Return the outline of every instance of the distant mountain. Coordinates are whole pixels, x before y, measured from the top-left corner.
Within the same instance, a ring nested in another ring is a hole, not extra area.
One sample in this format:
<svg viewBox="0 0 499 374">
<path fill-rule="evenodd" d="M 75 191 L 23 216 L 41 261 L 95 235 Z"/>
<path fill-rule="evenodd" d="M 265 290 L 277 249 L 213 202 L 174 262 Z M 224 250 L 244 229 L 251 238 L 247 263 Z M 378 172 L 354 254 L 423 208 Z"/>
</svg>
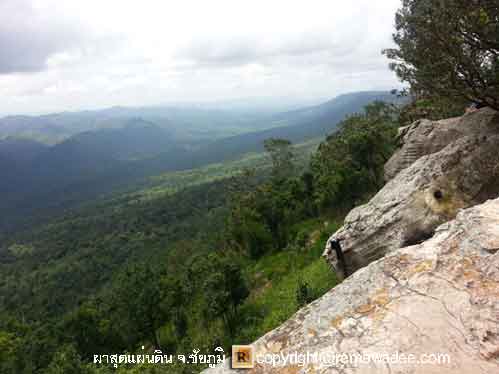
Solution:
<svg viewBox="0 0 499 374">
<path fill-rule="evenodd" d="M 80 155 L 84 157 L 88 157 L 117 160 L 138 159 L 147 157 L 151 157 L 159 153 L 167 151 L 175 144 L 170 133 L 166 130 L 152 123 L 139 118 L 127 120 L 122 128 L 111 128 L 84 132 L 76 135 L 52 147 L 42 158 L 41 163 L 51 161 L 43 158 L 71 157 Z"/>
<path fill-rule="evenodd" d="M 131 185 L 147 177 L 169 171 L 184 170 L 233 159 L 249 152 L 257 152 L 263 150 L 263 140 L 273 137 L 285 138 L 297 143 L 310 139 L 324 136 L 334 131 L 340 121 L 350 114 L 361 111 L 366 104 L 375 100 L 393 101 L 395 97 L 385 92 L 361 92 L 343 95 L 322 104 L 286 112 L 263 116 L 257 113 L 253 117 L 252 128 L 262 128 L 266 130 L 249 132 L 225 138 L 199 141 L 182 143 L 178 141 L 178 125 L 168 127 L 137 117 L 128 117 L 136 111 L 125 108 L 112 108 L 106 111 L 108 118 L 120 118 L 120 126 L 111 126 L 77 134 L 51 147 L 46 147 L 30 161 L 11 167 L 12 163 L 8 156 L 0 157 L 0 166 L 2 174 L 0 209 L 10 219 L 0 222 L 0 226 L 10 225 L 18 218 L 31 217 L 37 214 L 50 214 L 119 188 Z M 172 119 L 177 109 L 148 109 L 149 116 L 169 112 Z M 51 123 L 63 126 L 61 119 L 54 115 Z M 179 118 L 186 118 L 186 112 L 179 110 Z M 214 127 L 220 125 L 215 121 L 209 126 Z M 206 111 L 197 111 L 190 116 L 200 114 Z M 92 118 L 93 113 L 88 113 L 83 115 Z M 222 127 L 228 128 L 228 123 L 221 123 Z"/>
<path fill-rule="evenodd" d="M 263 143 L 266 138 L 284 138 L 296 143 L 319 137 L 324 137 L 335 130 L 339 122 L 343 120 L 346 116 L 354 113 L 361 112 L 366 105 L 374 101 L 394 102 L 398 100 L 394 95 L 383 91 L 367 91 L 341 95 L 322 104 L 301 109 L 277 114 L 269 118 L 269 129 L 261 131 L 247 133 L 218 140 L 200 148 L 192 157 L 194 165 L 196 160 L 200 160 L 212 162 L 218 162 L 235 157 L 244 153 L 263 150 Z"/>
<path fill-rule="evenodd" d="M 125 127 L 129 121 L 139 118 L 152 123 L 168 131 L 176 142 L 188 144 L 197 144 L 204 141 L 261 129 L 267 123 L 263 119 L 268 117 L 270 111 L 226 110 L 185 106 L 164 106 L 129 108 L 125 107 L 114 107 L 102 110 L 58 113 L 38 116 L 11 116 L 0 118 L 0 139 L 13 136 L 31 139 L 51 145 L 61 142 L 75 135 L 84 132 Z"/>
<path fill-rule="evenodd" d="M 267 112 L 269 113 L 284 112 L 310 106 L 326 101 L 323 99 L 313 98 L 281 97 L 271 97 L 259 96 L 257 97 L 251 97 L 227 100 L 220 101 L 204 102 L 197 103 L 195 107 L 207 109 L 214 109 L 226 111 L 237 111 L 253 113 L 256 112 Z"/>
<path fill-rule="evenodd" d="M 110 173 L 113 168 L 120 170 L 120 166 L 128 161 L 151 157 L 164 152 L 171 152 L 177 148 L 168 131 L 141 119 L 128 120 L 123 128 L 95 130 L 81 133 L 51 147 L 40 145 L 35 157 L 25 157 L 22 163 L 17 163 L 19 167 L 19 175 L 11 175 L 9 183 L 4 183 L 0 188 L 0 192 L 10 191 L 29 192 L 35 183 L 37 194 L 46 190 L 52 190 L 71 184 L 93 178 L 102 173 Z M 28 155 L 34 154 L 34 146 L 28 147 L 27 144 L 40 144 L 29 141 L 19 141 L 15 143 L 11 140 L 0 141 L 0 153 L 4 142 L 7 150 L 12 150 L 14 145 L 18 144 L 16 155 L 11 152 L 4 157 L 5 160 L 20 160 L 19 153 L 22 145 L 29 150 Z"/>
<path fill-rule="evenodd" d="M 0 155 L 3 159 L 8 160 L 19 163 L 25 163 L 33 160 L 44 151 L 49 147 L 43 144 L 29 139 L 25 139 L 12 137 L 9 137 L 4 139 L 0 139 Z"/>
<path fill-rule="evenodd" d="M 214 140 L 277 127 L 287 127 L 307 120 L 316 121 L 323 113 L 326 123 L 329 119 L 327 113 L 328 109 L 348 111 L 349 104 L 355 107 L 355 101 L 365 98 L 369 100 L 375 97 L 383 98 L 389 94 L 383 92 L 365 92 L 339 96 L 331 101 L 320 105 L 309 106 L 296 109 L 299 101 L 293 100 L 256 98 L 243 100 L 236 100 L 220 103 L 176 104 L 146 107 L 122 107 L 118 106 L 100 110 L 57 113 L 37 116 L 27 116 L 23 115 L 0 118 L 0 139 L 12 137 L 34 140 L 49 145 L 57 144 L 83 132 L 126 127 L 128 122 L 138 118 L 156 125 L 168 131 L 175 143 L 192 147 L 198 147 Z M 284 108 L 296 108 L 290 111 Z M 317 135 L 323 135 L 320 130 Z M 326 124 L 323 130 L 327 130 Z"/>
</svg>

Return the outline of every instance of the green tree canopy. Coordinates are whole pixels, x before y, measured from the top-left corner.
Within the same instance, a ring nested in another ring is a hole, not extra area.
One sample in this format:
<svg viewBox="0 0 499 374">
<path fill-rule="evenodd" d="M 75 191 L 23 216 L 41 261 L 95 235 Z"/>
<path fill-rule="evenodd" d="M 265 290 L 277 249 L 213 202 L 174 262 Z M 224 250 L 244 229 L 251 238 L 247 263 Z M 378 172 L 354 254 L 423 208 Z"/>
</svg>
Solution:
<svg viewBox="0 0 499 374">
<path fill-rule="evenodd" d="M 143 264 L 134 264 L 128 267 L 124 272 L 120 274 L 117 280 L 121 287 L 114 293 L 113 308 L 116 312 L 116 316 L 120 321 L 120 329 L 130 347 L 133 348 L 133 343 L 143 339 L 150 339 L 158 348 L 160 345 L 159 338 L 157 334 L 157 330 L 163 322 L 167 321 L 167 317 L 162 311 L 160 307 L 162 303 L 159 282 L 155 281 L 160 275 L 149 265 L 145 263 Z"/>
<path fill-rule="evenodd" d="M 207 317 L 212 318 L 222 317 L 227 328 L 232 337 L 234 334 L 238 308 L 249 294 L 249 290 L 243 277 L 240 265 L 234 262 L 234 259 L 225 257 L 221 258 L 213 254 L 206 259 L 214 266 L 204 281 L 203 287 L 205 299 Z"/>
<path fill-rule="evenodd" d="M 427 96 L 440 96 L 456 99 L 464 98 L 469 101 L 499 109 L 499 5 L 497 0 L 402 0 L 402 8 L 396 13 L 396 31 L 393 37 L 398 48 L 388 49 L 383 52 L 392 60 L 391 67 L 402 80 L 409 83 L 413 92 Z"/>
<path fill-rule="evenodd" d="M 276 179 L 282 179 L 292 175 L 294 169 L 293 160 L 294 156 L 291 148 L 292 144 L 289 140 L 285 139 L 274 138 L 270 138 L 264 141 L 264 146 L 265 150 L 269 153 L 272 161 L 272 176 Z"/>
<path fill-rule="evenodd" d="M 316 154 L 312 157 L 311 166 L 315 184 L 314 192 L 318 205 L 322 207 L 348 205 L 381 188 L 384 182 L 383 177 L 383 167 L 395 148 L 395 139 L 397 124 L 395 120 L 396 110 L 390 105 L 380 102 L 376 102 L 366 106 L 364 114 L 353 115 L 342 122 L 339 126 L 339 131 L 329 136 L 325 142 L 320 145 Z"/>
</svg>

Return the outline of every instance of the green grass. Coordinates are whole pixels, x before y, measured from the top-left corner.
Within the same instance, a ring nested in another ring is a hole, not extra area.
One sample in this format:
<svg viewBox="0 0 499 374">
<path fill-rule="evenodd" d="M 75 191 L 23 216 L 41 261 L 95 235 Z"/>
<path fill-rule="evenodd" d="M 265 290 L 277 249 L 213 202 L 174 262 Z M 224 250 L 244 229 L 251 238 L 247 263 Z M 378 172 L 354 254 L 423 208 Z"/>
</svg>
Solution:
<svg viewBox="0 0 499 374">
<path fill-rule="evenodd" d="M 309 264 L 303 268 L 298 270 L 292 270 L 285 276 L 270 286 L 255 302 L 258 308 L 266 311 L 265 317 L 258 328 L 258 335 L 262 335 L 280 325 L 293 315 L 299 308 L 296 299 L 296 291 L 300 281 L 306 282 L 313 290 L 315 296 L 320 297 L 337 283 L 334 275 L 323 259 L 319 258 Z"/>
<path fill-rule="evenodd" d="M 246 268 L 247 274 L 252 292 L 249 298 L 240 310 L 243 317 L 243 327 L 238 337 L 238 343 L 244 344 L 249 343 L 273 329 L 277 327 L 291 317 L 299 308 L 297 303 L 296 292 L 300 282 L 305 282 L 312 291 L 315 299 L 323 295 L 338 283 L 334 273 L 321 257 L 328 235 L 337 228 L 337 224 L 324 225 L 323 220 L 313 220 L 303 222 L 301 229 L 309 231 L 308 243 L 302 247 L 295 245 L 276 253 L 268 254 Z"/>
</svg>

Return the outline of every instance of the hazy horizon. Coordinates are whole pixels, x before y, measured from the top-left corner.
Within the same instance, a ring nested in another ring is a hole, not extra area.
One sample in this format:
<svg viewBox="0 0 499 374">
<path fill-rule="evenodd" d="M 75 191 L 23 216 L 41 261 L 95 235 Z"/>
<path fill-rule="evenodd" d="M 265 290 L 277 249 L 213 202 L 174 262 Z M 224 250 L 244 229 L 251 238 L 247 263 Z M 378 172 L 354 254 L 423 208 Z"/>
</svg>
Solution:
<svg viewBox="0 0 499 374">
<path fill-rule="evenodd" d="M 196 100 L 172 101 L 139 105 L 122 105 L 118 104 L 97 106 L 88 108 L 84 107 L 75 109 L 59 110 L 51 110 L 35 112 L 26 112 L 0 113 L 0 118 L 4 118 L 21 116 L 32 117 L 70 113 L 95 112 L 123 108 L 137 110 L 155 108 L 170 108 L 201 109 L 212 110 L 229 111 L 233 109 L 244 111 L 253 111 L 259 109 L 267 109 L 271 112 L 280 112 L 291 111 L 297 109 L 303 109 L 320 105 L 344 95 L 368 92 L 390 92 L 389 88 L 384 90 L 370 90 L 348 91 L 332 96 L 319 97 L 277 96 L 260 96 L 233 98 L 214 100 Z"/>
<path fill-rule="evenodd" d="M 399 4 L 399 0 L 388 0 L 377 4 L 364 0 L 339 4 L 323 1 L 295 4 L 285 2 L 238 4 L 228 1 L 200 3 L 188 1 L 173 5 L 148 1 L 132 4 L 115 1 L 70 1 L 62 3 L 52 0 L 4 0 L 0 5 L 0 92 L 4 100 L 0 108 L 0 115 L 31 114 L 100 109 L 115 106 L 140 106 L 163 105 L 173 102 L 190 103 L 242 100 L 261 97 L 304 99 L 319 101 L 354 91 L 387 90 L 401 86 L 380 50 L 392 46 L 393 15 Z"/>
</svg>

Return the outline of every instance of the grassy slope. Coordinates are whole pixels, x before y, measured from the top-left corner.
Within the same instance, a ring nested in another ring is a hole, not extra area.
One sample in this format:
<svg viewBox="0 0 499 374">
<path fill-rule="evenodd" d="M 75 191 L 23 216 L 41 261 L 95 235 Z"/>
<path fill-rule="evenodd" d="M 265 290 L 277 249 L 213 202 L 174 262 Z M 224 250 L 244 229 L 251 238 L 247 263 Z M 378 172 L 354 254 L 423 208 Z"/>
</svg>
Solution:
<svg viewBox="0 0 499 374">
<path fill-rule="evenodd" d="M 313 293 L 314 298 L 320 297 L 337 283 L 334 274 L 321 257 L 328 236 L 334 229 L 335 224 L 325 226 L 320 219 L 312 223 L 304 222 L 302 226 L 304 230 L 312 229 L 311 234 L 304 247 L 296 246 L 285 251 L 265 256 L 261 259 L 247 268 L 253 291 L 248 301 L 244 307 L 248 308 L 255 307 L 264 312 L 264 318 L 252 328 L 243 329 L 241 338 L 246 339 L 245 343 L 249 343 L 260 336 L 280 325 L 300 308 L 297 304 L 296 293 L 299 283 L 303 282 L 307 283 Z"/>
</svg>

